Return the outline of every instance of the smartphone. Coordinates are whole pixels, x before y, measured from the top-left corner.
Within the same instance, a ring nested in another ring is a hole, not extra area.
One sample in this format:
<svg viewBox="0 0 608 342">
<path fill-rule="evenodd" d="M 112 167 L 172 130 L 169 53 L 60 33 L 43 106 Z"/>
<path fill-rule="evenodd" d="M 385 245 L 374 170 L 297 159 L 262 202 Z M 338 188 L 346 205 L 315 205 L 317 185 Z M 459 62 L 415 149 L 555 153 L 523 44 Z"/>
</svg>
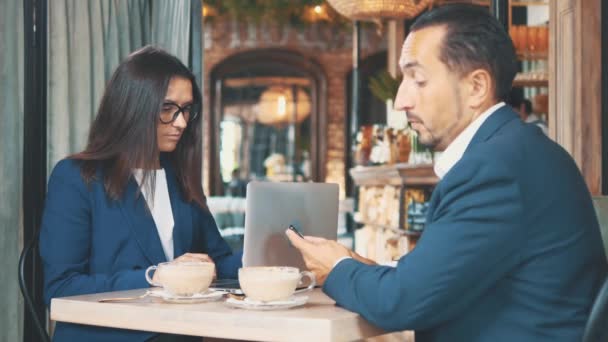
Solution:
<svg viewBox="0 0 608 342">
<path fill-rule="evenodd" d="M 299 236 L 302 238 L 304 238 L 304 237 L 299 230 L 292 225 L 289 225 L 288 229 L 289 229 L 294 232 Z"/>
</svg>

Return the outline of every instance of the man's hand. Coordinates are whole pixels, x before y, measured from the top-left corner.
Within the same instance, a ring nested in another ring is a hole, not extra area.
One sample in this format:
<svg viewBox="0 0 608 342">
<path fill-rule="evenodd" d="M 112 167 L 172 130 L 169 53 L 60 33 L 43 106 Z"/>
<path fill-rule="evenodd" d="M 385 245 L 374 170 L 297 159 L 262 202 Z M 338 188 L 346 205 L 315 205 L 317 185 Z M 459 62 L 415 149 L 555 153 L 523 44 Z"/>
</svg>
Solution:
<svg viewBox="0 0 608 342">
<path fill-rule="evenodd" d="M 316 237 L 307 236 L 303 239 L 289 229 L 285 232 L 294 247 L 295 247 L 301 252 L 307 268 L 315 274 L 317 284 L 322 285 L 337 261 L 344 257 L 352 257 L 353 254 L 356 254 L 337 242 Z"/>
</svg>

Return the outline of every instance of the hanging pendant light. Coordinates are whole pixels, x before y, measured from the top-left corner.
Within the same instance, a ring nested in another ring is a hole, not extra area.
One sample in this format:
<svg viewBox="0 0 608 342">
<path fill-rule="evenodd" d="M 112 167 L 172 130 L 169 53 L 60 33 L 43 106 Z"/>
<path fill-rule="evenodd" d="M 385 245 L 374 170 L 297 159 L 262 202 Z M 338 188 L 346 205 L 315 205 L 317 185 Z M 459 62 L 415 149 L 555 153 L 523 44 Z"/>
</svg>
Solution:
<svg viewBox="0 0 608 342">
<path fill-rule="evenodd" d="M 409 19 L 415 17 L 433 4 L 434 0 L 327 0 L 330 5 L 338 12 L 342 15 L 353 20 L 395 19 Z"/>
<path fill-rule="evenodd" d="M 298 87 L 295 88 L 295 99 L 294 96 L 294 88 L 282 86 L 272 86 L 263 92 L 258 103 L 257 118 L 259 122 L 268 125 L 285 125 L 294 121 L 294 108 L 295 110 L 295 123 L 300 123 L 310 115 L 311 104 L 309 95 L 302 89 Z"/>
</svg>

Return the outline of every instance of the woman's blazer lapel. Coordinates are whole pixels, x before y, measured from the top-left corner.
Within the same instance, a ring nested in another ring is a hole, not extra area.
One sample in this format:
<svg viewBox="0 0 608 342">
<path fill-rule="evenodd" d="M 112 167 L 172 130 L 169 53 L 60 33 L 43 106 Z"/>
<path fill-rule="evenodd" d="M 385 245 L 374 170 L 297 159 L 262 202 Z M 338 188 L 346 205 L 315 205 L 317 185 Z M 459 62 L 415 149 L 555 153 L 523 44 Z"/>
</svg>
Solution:
<svg viewBox="0 0 608 342">
<path fill-rule="evenodd" d="M 151 213 L 150 213 L 143 195 L 139 192 L 137 183 L 132 176 L 128 183 L 127 188 L 119 205 L 134 234 L 135 239 L 142 252 L 151 264 L 155 265 L 166 261 L 166 257 L 164 253 L 158 232 Z"/>
</svg>

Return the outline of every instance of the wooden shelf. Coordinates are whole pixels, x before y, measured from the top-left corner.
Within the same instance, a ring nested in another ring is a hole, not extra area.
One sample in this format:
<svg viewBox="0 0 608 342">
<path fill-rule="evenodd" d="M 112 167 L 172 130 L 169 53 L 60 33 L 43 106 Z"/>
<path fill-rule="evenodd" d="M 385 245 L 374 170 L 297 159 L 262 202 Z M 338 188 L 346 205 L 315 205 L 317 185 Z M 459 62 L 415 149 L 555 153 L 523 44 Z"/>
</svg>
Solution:
<svg viewBox="0 0 608 342">
<path fill-rule="evenodd" d="M 360 221 L 354 221 L 357 223 L 375 228 L 389 230 L 401 235 L 416 237 L 419 237 L 422 233 L 423 232 L 408 230 L 400 229 L 395 227 L 378 224 Z"/>
<path fill-rule="evenodd" d="M 398 185 L 423 186 L 434 185 L 439 181 L 434 172 L 432 164 L 425 164 L 415 165 L 404 163 L 399 164 L 363 167 L 359 166 L 351 169 L 350 174 L 357 186 L 374 185 Z"/>
<path fill-rule="evenodd" d="M 548 80 L 540 79 L 536 80 L 514 80 L 513 83 L 513 87 L 548 87 L 549 85 Z"/>
<path fill-rule="evenodd" d="M 512 1 L 511 4 L 512 7 L 518 7 L 537 6 L 547 6 L 549 5 L 548 1 Z"/>
<path fill-rule="evenodd" d="M 524 53 L 518 52 L 516 57 L 520 60 L 547 60 L 548 58 L 548 54 L 547 52 L 541 53 Z"/>
</svg>

